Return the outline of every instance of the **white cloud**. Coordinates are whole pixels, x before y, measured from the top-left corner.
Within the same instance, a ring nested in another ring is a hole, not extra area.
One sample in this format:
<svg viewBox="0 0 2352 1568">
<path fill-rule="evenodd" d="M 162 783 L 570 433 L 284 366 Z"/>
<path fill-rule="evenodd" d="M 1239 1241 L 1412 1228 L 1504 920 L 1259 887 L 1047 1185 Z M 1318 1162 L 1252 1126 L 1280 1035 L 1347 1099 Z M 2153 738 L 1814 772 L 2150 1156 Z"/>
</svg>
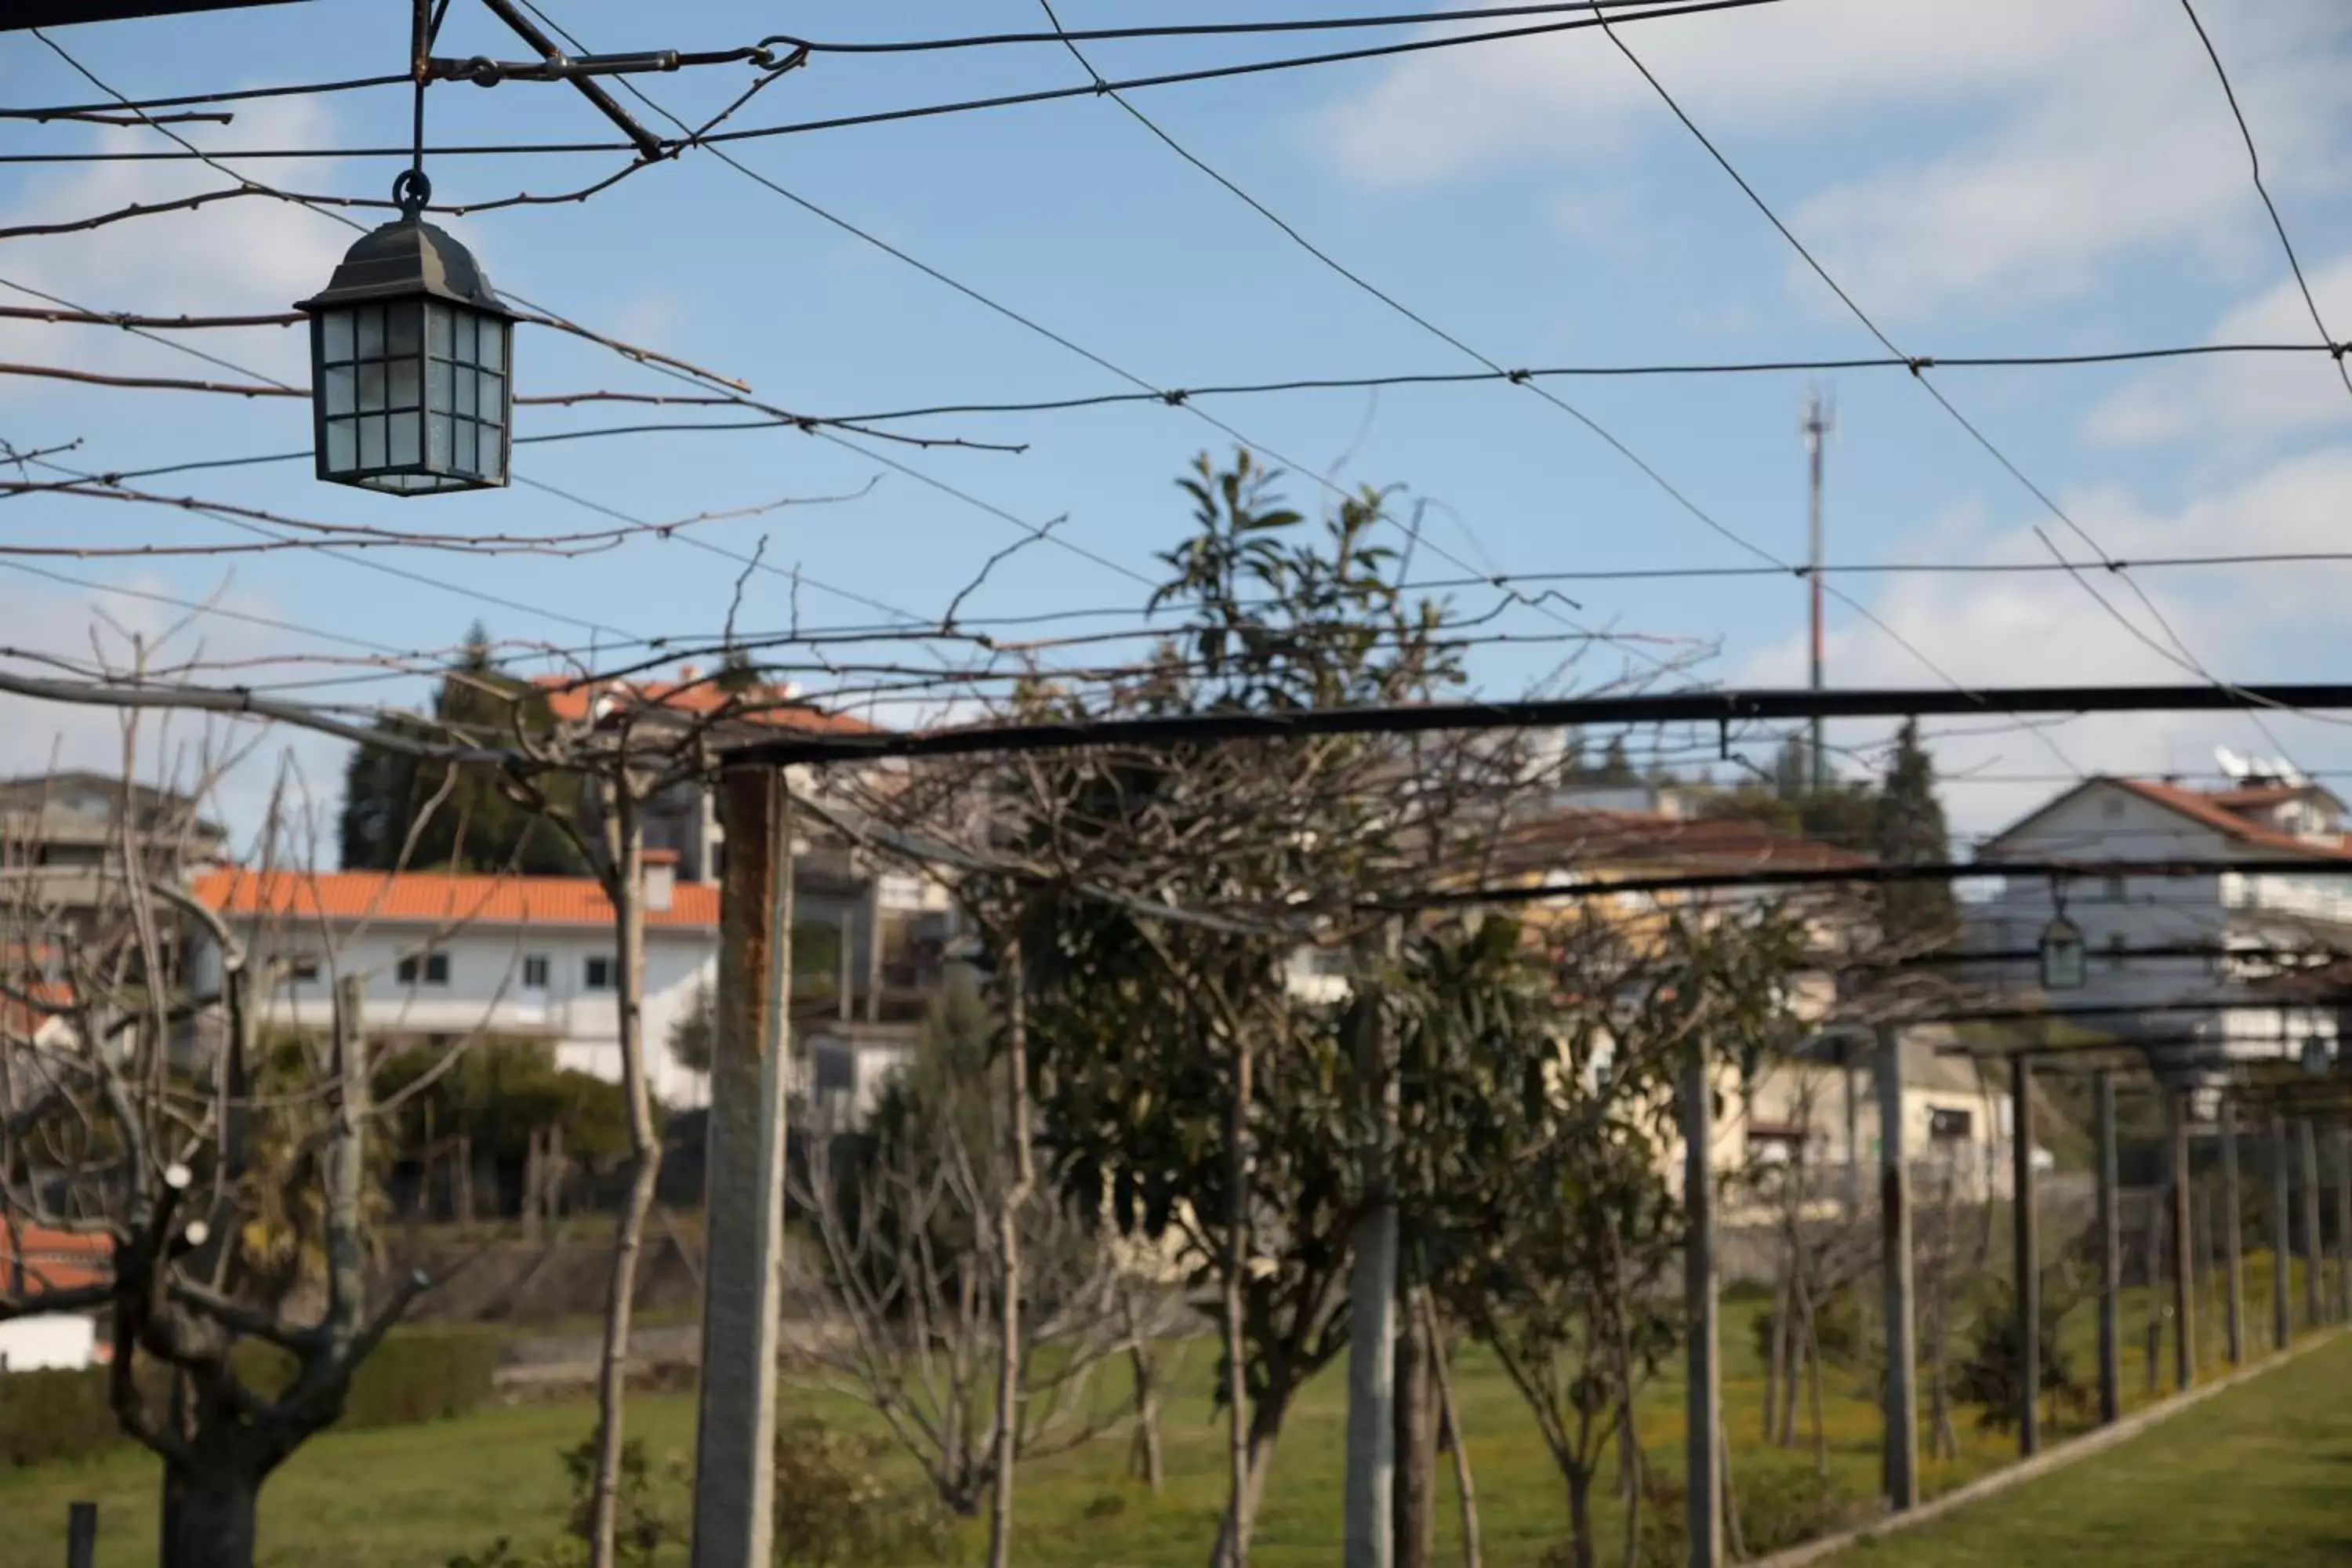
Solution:
<svg viewBox="0 0 2352 1568">
<path fill-rule="evenodd" d="M 1999 306 L 2079 295 L 2093 285 L 2100 260 L 2175 245 L 2244 247 L 2260 238 L 2245 160 L 2209 61 L 2178 10 L 2124 0 L 1816 0 L 1625 29 L 1622 36 L 1736 163 L 1752 164 L 1756 142 L 1810 138 L 1811 166 L 1842 171 L 1809 190 L 1766 183 L 1765 195 L 1866 307 L 1891 313 L 1959 300 Z M 1475 176 L 1516 164 L 1591 169 L 1620 163 L 1643 144 L 1688 135 L 1598 31 L 1416 56 L 1319 121 L 1324 144 L 1349 174 L 1370 184 L 1409 186 Z M 2346 105 L 2336 85 L 2351 41 L 2342 11 L 2311 2 L 2233 11 L 2215 32 L 2278 185 L 2319 180 Z M 1720 179 L 1694 161 L 1682 178 Z"/>
<path fill-rule="evenodd" d="M 264 196 L 248 196 L 61 235 L 17 238 L 7 244 L 0 277 L 94 309 L 166 314 L 278 312 L 319 289 L 357 235 L 318 213 Z M 233 180 L 194 161 L 71 165 L 27 182 L 0 214 L 0 226 L 63 222 L 229 187 Z M 0 327 L 0 358 L 87 368 L 220 379 L 235 376 L 128 333 L 89 328 L 8 322 Z M 179 340 L 299 385 L 307 380 L 307 341 L 299 328 L 175 334 Z M 324 108 L 297 99 L 239 106 L 236 141 L 251 145 L 325 146 L 333 142 L 335 125 Z M 335 163 L 285 163 L 246 172 L 298 192 L 340 193 Z M 152 132 L 109 127 L 93 132 L 90 151 L 149 150 L 158 140 Z M 39 397 L 39 384 L 0 384 L 0 396 Z M 36 304 L 25 295 L 0 288 L 0 301 Z M 354 211 L 354 221 L 369 225 L 389 215 Z"/>
<path fill-rule="evenodd" d="M 261 830 L 281 765 L 289 760 L 308 789 L 289 788 L 282 810 L 331 824 L 344 747 L 322 736 L 197 714 L 151 711 L 138 716 L 131 737 L 132 770 L 142 783 L 193 788 L 233 757 L 242 759 L 220 773 L 208 803 L 242 846 Z M 12 647 L 66 658 L 85 668 L 129 668 L 143 646 L 154 668 L 194 658 L 232 663 L 283 647 L 283 637 L 266 629 L 122 595 L 58 588 L 37 577 L 0 573 L 0 616 Z M 120 773 L 125 765 L 125 711 L 109 707 L 64 704 L 0 694 L 0 776 L 12 777 L 61 768 Z M 228 590 L 210 602 L 247 614 L 268 616 L 273 608 L 266 600 Z M 10 661 L 12 674 L 69 679 L 68 672 L 27 661 Z M 144 574 L 120 585 L 147 593 L 170 593 L 176 585 Z M 218 685 L 225 678 L 216 670 L 187 678 Z M 182 591 L 176 596 L 200 601 L 208 595 Z"/>
<path fill-rule="evenodd" d="M 2158 445 L 2191 436 L 2236 441 L 2269 440 L 2329 426 L 2340 432 L 2352 414 L 2352 400 L 2336 366 L 2323 355 L 2246 355 L 2176 363 L 2147 372 L 2095 407 L 2085 420 L 2085 435 L 2095 442 L 2123 447 Z M 2311 342 L 2318 337 L 2302 294 L 2292 277 L 2284 277 L 2273 289 L 2223 314 L 2206 339 L 2212 342 Z M 2306 275 L 2323 318 L 2338 339 L 2352 330 L 2352 255 L 2329 261 L 2305 257 Z"/>
<path fill-rule="evenodd" d="M 1966 686 L 2196 682 L 2201 678 L 2168 657 L 2174 636 L 2219 679 L 2243 680 L 2282 676 L 2281 651 L 2336 635 L 2343 571 L 2265 567 L 2137 570 L 2129 575 L 2161 614 L 2162 626 L 2121 576 L 2092 565 L 2083 579 L 2147 637 L 2131 634 L 2074 578 L 2062 573 L 1907 575 L 1876 589 L 1849 577 L 1842 584 L 1950 678 Z M 2063 497 L 2070 512 L 2113 558 L 2342 549 L 2341 498 L 2352 485 L 2352 447 L 2337 447 L 2276 465 L 2247 482 L 2164 512 L 2147 511 L 2113 490 Z M 2215 742 L 2268 752 L 2315 741 L 2314 730 L 2273 718 L 2274 744 L 2244 716 L 2157 714 L 2102 716 L 2071 721 L 2046 731 L 2066 761 L 1997 713 L 1979 720 L 1935 721 L 1929 730 L 2003 731 L 1947 737 L 1937 747 L 1939 771 L 2048 773 L 2066 769 L 2153 773 L 2207 766 Z M 1850 610 L 1833 605 L 1829 662 L 1834 684 L 1942 686 L 1943 679 Z M 2055 791 L 2050 784 L 1960 787 L 1947 801 L 1956 828 L 1975 832 L 1999 826 Z M 1971 551 L 1945 548 L 1940 558 L 1990 565 L 2046 562 L 2051 555 L 2028 526 L 1994 535 Z M 1794 638 L 1750 657 L 1736 680 L 1786 685 L 1802 679 L 1802 644 Z M 2090 552 L 2050 522 L 2051 534 L 2078 561 Z M 1857 724 L 1841 740 L 1864 740 L 1874 732 Z"/>
</svg>

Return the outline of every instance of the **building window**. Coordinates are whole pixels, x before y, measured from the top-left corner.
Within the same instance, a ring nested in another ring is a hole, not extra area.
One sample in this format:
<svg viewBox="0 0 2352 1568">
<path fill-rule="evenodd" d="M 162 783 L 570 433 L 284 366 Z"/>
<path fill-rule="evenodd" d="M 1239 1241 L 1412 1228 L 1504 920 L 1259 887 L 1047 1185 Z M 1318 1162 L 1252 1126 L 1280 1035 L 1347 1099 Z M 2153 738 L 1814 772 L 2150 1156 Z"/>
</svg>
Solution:
<svg viewBox="0 0 2352 1568">
<path fill-rule="evenodd" d="M 2125 814 L 2125 803 L 2118 797 L 2110 795 L 2102 804 L 2102 814 L 2105 821 L 2113 822 L 2121 820 Z"/>
<path fill-rule="evenodd" d="M 593 955 L 585 958 L 583 969 L 583 986 L 588 991 L 608 991 L 614 988 L 614 960 L 607 955 Z"/>
<path fill-rule="evenodd" d="M 320 963 L 316 955 L 303 954 L 292 958 L 288 962 L 287 970 L 289 980 L 297 983 L 315 983 L 320 978 Z"/>
<path fill-rule="evenodd" d="M 2105 879 L 2104 889 L 2105 900 L 2117 904 L 2126 900 L 2126 879 L 2120 876 L 2110 876 Z"/>
<path fill-rule="evenodd" d="M 545 955 L 532 954 L 523 958 L 521 971 L 521 983 L 524 988 L 531 990 L 546 990 L 549 983 L 549 960 Z"/>
<path fill-rule="evenodd" d="M 1972 1113 L 1965 1109 L 1929 1108 L 1928 1137 L 1933 1141 L 1943 1142 L 1965 1141 L 1971 1135 Z"/>
<path fill-rule="evenodd" d="M 2124 932 L 2117 931 L 2110 934 L 2107 940 L 2107 953 L 2111 968 L 2116 970 L 2125 968 L 2127 952 L 2127 941 Z"/>
<path fill-rule="evenodd" d="M 423 955 L 402 958 L 397 965 L 397 979 L 400 984 L 413 985 L 419 984 L 431 986 L 446 986 L 449 980 L 449 959 L 445 952 L 433 952 Z"/>
</svg>

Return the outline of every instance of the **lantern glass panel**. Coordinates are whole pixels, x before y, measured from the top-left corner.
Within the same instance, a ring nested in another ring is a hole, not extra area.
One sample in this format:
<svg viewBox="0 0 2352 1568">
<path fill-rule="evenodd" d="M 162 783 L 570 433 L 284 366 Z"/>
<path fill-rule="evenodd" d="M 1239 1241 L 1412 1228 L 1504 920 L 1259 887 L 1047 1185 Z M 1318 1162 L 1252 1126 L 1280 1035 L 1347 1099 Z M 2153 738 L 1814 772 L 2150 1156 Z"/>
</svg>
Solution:
<svg viewBox="0 0 2352 1568">
<path fill-rule="evenodd" d="M 337 302 L 323 299 L 312 306 L 314 410 L 319 472 L 325 479 L 404 495 L 505 483 L 511 395 L 509 322 L 498 310 L 425 292 L 422 284 L 414 294 Z"/>
<path fill-rule="evenodd" d="M 2040 944 L 2042 987 L 2051 991 L 2081 989 L 2086 982 L 2085 952 L 2081 933 L 2071 922 L 2060 918 L 2046 927 Z"/>
</svg>

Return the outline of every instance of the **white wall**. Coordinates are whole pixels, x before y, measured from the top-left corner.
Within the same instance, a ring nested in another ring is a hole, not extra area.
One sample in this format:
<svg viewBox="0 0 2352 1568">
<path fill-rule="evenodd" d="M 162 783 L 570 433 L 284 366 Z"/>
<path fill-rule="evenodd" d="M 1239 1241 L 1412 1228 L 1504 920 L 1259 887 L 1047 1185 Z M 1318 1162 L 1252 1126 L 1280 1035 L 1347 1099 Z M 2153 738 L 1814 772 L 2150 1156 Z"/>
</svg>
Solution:
<svg viewBox="0 0 2352 1568">
<path fill-rule="evenodd" d="M 2084 987 L 2053 997 L 2057 1004 L 2078 1009 L 2114 1005 L 2118 1011 L 2227 994 L 2229 988 L 2208 958 L 2108 957 L 2115 943 L 2132 950 L 2173 944 L 2316 945 L 2314 936 L 2262 916 L 2261 909 L 2286 905 L 2305 882 L 2339 904 L 2344 895 L 2318 887 L 2344 879 L 2294 878 L 2295 861 L 2282 863 L 2282 875 L 2070 879 L 2065 889 L 2066 918 L 2083 932 L 2088 963 Z M 2116 785 L 2088 788 L 1987 851 L 2013 858 L 2147 859 L 2242 858 L 2252 852 L 2246 844 Z M 1976 946 L 2012 950 L 2033 949 L 2055 911 L 2051 885 L 2044 879 L 2016 879 L 1986 901 L 1966 906 Z M 2209 1032 L 2243 1054 L 2273 1054 L 2280 1026 L 2274 1004 L 2212 1015 L 2150 1016 L 2149 1025 L 2166 1036 Z M 2313 1010 L 2287 1021 L 2295 1040 L 2314 1032 L 2334 1040 L 2333 1015 Z M 2001 977 L 2021 985 L 2039 984 L 2033 964 L 2006 965 Z"/>
<path fill-rule="evenodd" d="M 613 991 L 589 989 L 586 972 L 590 957 L 612 959 L 615 950 L 609 927 L 476 926 L 436 937 L 432 927 L 379 924 L 362 930 L 278 933 L 277 952 L 316 960 L 316 978 L 282 980 L 263 1005 L 262 1025 L 321 1029 L 331 1025 L 333 989 L 340 974 L 364 975 L 367 1026 L 381 1033 L 457 1035 L 478 1029 L 503 1036 L 537 1037 L 553 1043 L 559 1064 L 617 1081 L 620 1070 L 617 1018 Z M 643 1019 L 654 1093 L 670 1104 L 694 1102 L 701 1081 L 669 1058 L 667 1042 L 674 1023 L 690 1008 L 698 983 L 716 983 L 716 929 L 654 927 L 646 931 Z M 448 960 L 446 984 L 432 984 L 399 981 L 399 961 L 420 952 L 428 941 Z M 198 990 L 217 984 L 217 958 L 207 948 L 196 962 Z M 545 986 L 526 985 L 527 960 L 545 959 Z"/>
<path fill-rule="evenodd" d="M 0 1371 L 78 1370 L 92 1365 L 95 1356 L 95 1322 L 89 1317 L 67 1314 L 37 1314 L 0 1322 Z"/>
</svg>

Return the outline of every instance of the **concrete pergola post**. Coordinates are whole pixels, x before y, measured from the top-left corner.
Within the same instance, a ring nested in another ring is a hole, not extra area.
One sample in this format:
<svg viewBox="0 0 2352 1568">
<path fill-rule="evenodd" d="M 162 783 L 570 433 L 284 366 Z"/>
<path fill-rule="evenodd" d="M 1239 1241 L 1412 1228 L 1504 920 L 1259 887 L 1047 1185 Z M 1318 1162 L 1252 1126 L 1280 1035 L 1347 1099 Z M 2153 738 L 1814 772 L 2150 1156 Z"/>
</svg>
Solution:
<svg viewBox="0 0 2352 1568">
<path fill-rule="evenodd" d="M 2234 1100 L 2225 1098 L 2220 1108 L 2220 1136 L 2222 1173 L 2222 1241 L 2226 1276 L 2226 1321 L 2228 1358 L 2232 1367 L 2243 1365 L 2245 1355 L 2243 1315 L 2243 1259 L 2241 1180 L 2237 1131 L 2237 1111 Z"/>
<path fill-rule="evenodd" d="M 2118 1207 L 2115 1087 L 2112 1072 L 2102 1068 L 2094 1074 L 2096 1154 L 2096 1226 L 2099 1242 L 2098 1347 L 2100 1418 L 2103 1424 L 2114 1423 L 2120 1415 L 2120 1328 L 2121 1253 Z"/>
<path fill-rule="evenodd" d="M 2274 1350 L 2284 1352 L 2292 1340 L 2291 1282 L 2292 1241 L 2290 1171 L 2291 1156 L 2287 1121 L 2283 1112 L 2273 1108 L 2269 1116 L 2268 1143 L 2273 1156 L 2271 1216 L 2273 1264 L 2273 1327 Z"/>
<path fill-rule="evenodd" d="M 1686 1521 L 1689 1568 L 1719 1568 L 1722 1562 L 1723 1486 L 1717 1309 L 1715 1270 L 1716 1224 L 1712 1163 L 1713 1106 L 1707 1054 L 1703 1045 L 1696 1052 L 1681 1091 L 1685 1151 L 1684 1194 L 1686 1220 L 1685 1256 L 1685 1306 L 1686 1325 Z"/>
<path fill-rule="evenodd" d="M 720 890 L 720 951 L 707 1131 L 705 1204 L 707 1243 L 691 1547 L 693 1568 L 768 1568 L 772 1554 L 776 1369 L 781 1331 L 789 1047 L 787 1006 L 793 917 L 792 825 L 786 773 L 781 767 L 748 766 L 727 770 L 719 785 L 726 855 Z"/>
<path fill-rule="evenodd" d="M 2021 1052 L 2011 1058 L 2012 1210 L 2014 1251 L 2016 1327 L 2020 1350 L 2019 1435 L 2021 1455 L 2029 1458 L 2040 1450 L 2039 1387 L 2041 1375 L 2039 1254 L 2037 1227 L 2036 1175 L 2033 1166 L 2034 1127 L 2031 1058 Z"/>
<path fill-rule="evenodd" d="M 2337 1300 L 2336 1304 L 2337 1321 L 2352 1321 L 2352 1132 L 2342 1127 L 2333 1130 L 2331 1141 L 2334 1146 L 2336 1208 Z"/>
<path fill-rule="evenodd" d="M 2173 1361 L 2176 1388 L 2184 1392 L 2192 1387 L 2195 1378 L 2195 1333 L 2194 1265 L 2189 1131 L 2189 1103 L 2187 1089 L 2176 1089 L 2168 1096 L 2169 1146 L 2169 1196 L 2171 1207 L 2171 1282 L 2175 1324 Z"/>
<path fill-rule="evenodd" d="M 2303 1199 L 2302 1226 L 2305 1263 L 2305 1309 L 2306 1328 L 2317 1328 L 2324 1321 L 2322 1282 L 2326 1263 L 2322 1246 L 2320 1218 L 2322 1202 L 2315 1126 L 2311 1119 L 2298 1119 L 2296 1123 L 2302 1176 Z"/>
<path fill-rule="evenodd" d="M 1905 1150 L 1906 1124 L 1899 1029 L 1890 1025 L 1878 1028 L 1876 1085 L 1880 1124 L 1882 1246 L 1887 1373 L 1885 1380 L 1884 1484 L 1890 1509 L 1900 1513 L 1916 1506 L 1918 1472 L 1912 1238 L 1907 1165 Z"/>
</svg>

